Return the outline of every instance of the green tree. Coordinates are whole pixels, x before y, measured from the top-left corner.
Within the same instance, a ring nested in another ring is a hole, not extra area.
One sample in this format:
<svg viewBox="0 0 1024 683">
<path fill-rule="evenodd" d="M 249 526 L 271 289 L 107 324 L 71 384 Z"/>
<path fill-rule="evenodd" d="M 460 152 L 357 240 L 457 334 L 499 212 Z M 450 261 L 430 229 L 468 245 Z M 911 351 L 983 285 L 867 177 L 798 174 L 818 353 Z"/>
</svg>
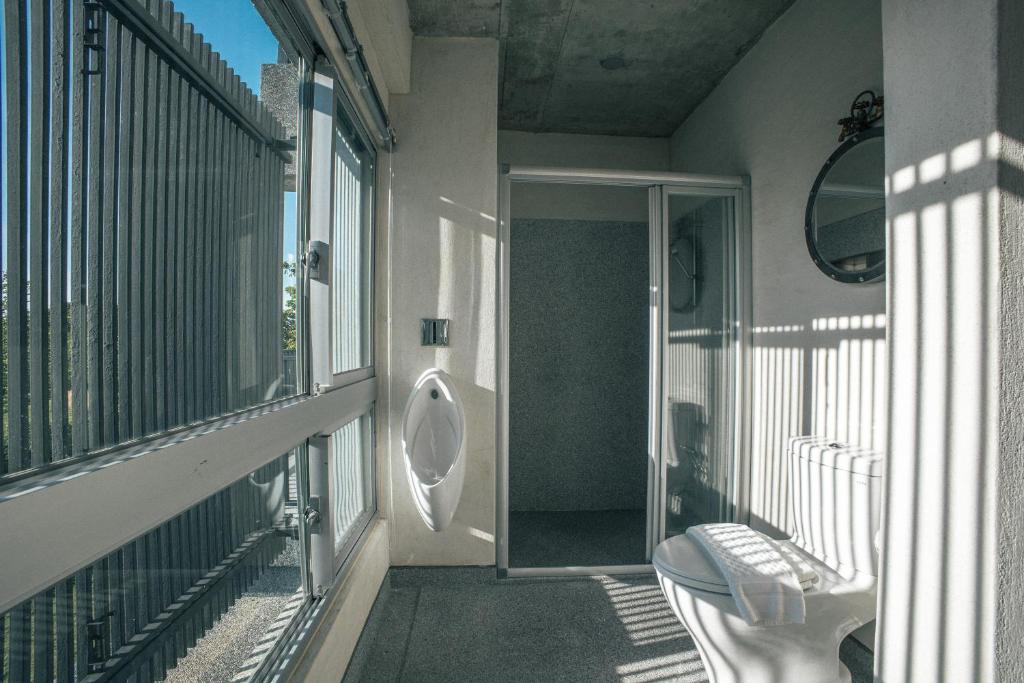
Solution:
<svg viewBox="0 0 1024 683">
<path fill-rule="evenodd" d="M 295 284 L 285 285 L 284 289 L 286 297 L 285 303 L 282 313 L 282 349 L 287 350 L 296 350 L 296 322 L 297 300 L 297 289 Z M 284 274 L 291 277 L 293 283 L 297 272 L 295 261 L 284 261 L 282 265 Z"/>
</svg>

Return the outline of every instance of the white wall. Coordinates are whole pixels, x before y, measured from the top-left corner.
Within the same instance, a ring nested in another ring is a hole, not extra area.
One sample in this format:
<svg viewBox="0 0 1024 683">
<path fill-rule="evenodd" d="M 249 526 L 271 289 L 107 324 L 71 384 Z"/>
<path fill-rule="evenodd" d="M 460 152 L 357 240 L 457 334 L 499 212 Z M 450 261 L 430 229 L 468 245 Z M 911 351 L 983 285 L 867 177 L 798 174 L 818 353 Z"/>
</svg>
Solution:
<svg viewBox="0 0 1024 683">
<path fill-rule="evenodd" d="M 501 163 L 513 165 L 651 171 L 667 171 L 670 167 L 670 148 L 668 138 L 651 138 L 500 131 L 498 137 L 498 158 Z M 518 218 L 533 218 L 622 221 L 648 221 L 648 205 L 646 192 L 635 188 L 595 187 L 564 185 L 516 183 L 512 188 L 512 216 Z"/>
<path fill-rule="evenodd" d="M 410 94 L 392 96 L 391 111 L 399 142 L 393 154 L 391 257 L 384 265 L 390 275 L 389 299 L 389 378 L 391 400 L 385 416 L 389 426 L 390 480 L 391 560 L 394 565 L 494 564 L 495 486 L 495 263 L 497 196 L 497 42 L 490 39 L 414 38 Z M 451 527 L 435 534 L 423 524 L 411 499 L 401 449 L 401 420 L 406 400 L 418 376 L 431 367 L 440 367 L 452 375 L 464 403 L 467 423 L 467 469 L 463 495 Z M 420 318 L 451 318 L 451 347 L 445 348 L 420 347 L 419 333 Z"/>
<path fill-rule="evenodd" d="M 852 99 L 863 89 L 882 90 L 880 0 L 800 0 L 767 30 L 765 35 L 671 137 L 672 169 L 689 172 L 750 175 L 752 190 L 753 392 L 751 513 L 753 526 L 772 532 L 791 532 L 785 456 L 786 439 L 792 435 L 815 433 L 867 446 L 881 446 L 884 434 L 884 284 L 846 285 L 833 282 L 812 264 L 805 243 L 803 223 L 807 194 L 821 166 L 837 145 L 838 119 L 847 113 Z"/>
<path fill-rule="evenodd" d="M 890 178 L 886 207 L 889 222 L 891 375 L 890 456 L 886 472 L 887 506 L 876 679 L 883 681 L 1024 681 L 1024 536 L 1021 523 L 1024 516 L 1024 345 L 1024 71 L 1024 5 L 1018 0 L 932 0 L 883 0 L 885 76 L 891 114 L 886 146 L 886 171 Z"/>
</svg>

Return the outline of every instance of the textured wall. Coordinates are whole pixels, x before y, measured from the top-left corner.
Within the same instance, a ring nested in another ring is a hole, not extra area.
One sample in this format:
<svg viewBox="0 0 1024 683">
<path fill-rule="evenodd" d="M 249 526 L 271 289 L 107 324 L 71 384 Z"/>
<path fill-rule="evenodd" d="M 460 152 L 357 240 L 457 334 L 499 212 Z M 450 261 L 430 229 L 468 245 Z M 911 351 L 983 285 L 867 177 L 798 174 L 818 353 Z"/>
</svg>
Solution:
<svg viewBox="0 0 1024 683">
<path fill-rule="evenodd" d="M 890 261 L 891 406 L 883 585 L 880 603 L 878 681 L 1024 681 L 1024 572 L 1024 456 L 1024 328 L 1024 72 L 1019 68 L 1024 58 L 1024 5 L 1017 0 L 932 1 L 886 0 L 883 5 L 888 123 L 886 143 Z"/>
<path fill-rule="evenodd" d="M 388 374 L 391 474 L 392 565 L 494 564 L 495 559 L 493 539 L 495 519 L 495 255 L 497 199 L 497 42 L 489 39 L 418 39 L 413 40 L 413 74 L 410 94 L 392 96 L 392 115 L 400 141 L 392 155 L 393 174 L 391 259 L 385 266 L 390 274 L 390 309 Z M 467 469 L 463 494 L 452 525 L 442 533 L 431 532 L 419 517 L 409 492 L 401 446 L 401 418 L 415 379 L 431 367 L 440 367 L 453 377 L 466 409 Z M 451 346 L 445 349 L 419 346 L 419 320 L 423 318 L 451 318 Z"/>
<path fill-rule="evenodd" d="M 510 509 L 519 510 L 641 509 L 646 506 L 647 465 L 648 313 L 648 225 L 644 222 L 546 220 L 514 218 L 511 225 L 509 393 L 510 409 Z"/>
<path fill-rule="evenodd" d="M 837 145 L 837 120 L 847 112 L 852 98 L 863 89 L 882 90 L 881 16 L 879 0 L 800 0 L 783 15 L 676 132 L 672 140 L 673 168 L 683 171 L 750 175 L 752 187 L 753 420 L 748 429 L 750 435 L 752 524 L 775 533 L 791 531 L 785 451 L 787 437 L 813 433 L 866 446 L 884 446 L 884 323 L 885 303 L 884 284 L 846 285 L 833 282 L 812 264 L 804 242 L 803 217 L 808 193 L 819 169 Z"/>
</svg>

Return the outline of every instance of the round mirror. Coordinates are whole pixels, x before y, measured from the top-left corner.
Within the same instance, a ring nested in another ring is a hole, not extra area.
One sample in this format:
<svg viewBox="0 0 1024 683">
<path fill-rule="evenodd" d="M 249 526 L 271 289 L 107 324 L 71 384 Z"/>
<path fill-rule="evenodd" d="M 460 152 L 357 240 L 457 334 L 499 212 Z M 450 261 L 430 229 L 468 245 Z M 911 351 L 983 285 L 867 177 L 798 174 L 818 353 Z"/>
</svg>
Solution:
<svg viewBox="0 0 1024 683">
<path fill-rule="evenodd" d="M 818 268 L 834 280 L 851 283 L 872 282 L 885 276 L 884 128 L 878 127 L 863 131 L 850 137 L 832 154 L 819 173 L 810 192 L 805 217 L 805 234 L 810 255 Z"/>
</svg>

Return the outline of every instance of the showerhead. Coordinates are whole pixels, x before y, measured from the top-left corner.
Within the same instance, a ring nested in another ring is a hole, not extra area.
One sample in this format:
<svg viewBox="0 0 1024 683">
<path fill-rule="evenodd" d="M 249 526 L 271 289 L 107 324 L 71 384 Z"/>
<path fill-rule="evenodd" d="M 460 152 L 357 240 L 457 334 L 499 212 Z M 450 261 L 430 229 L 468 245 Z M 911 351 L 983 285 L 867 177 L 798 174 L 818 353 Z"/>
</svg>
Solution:
<svg viewBox="0 0 1024 683">
<path fill-rule="evenodd" d="M 696 264 L 695 253 L 692 242 L 688 237 L 680 237 L 668 246 L 673 259 L 682 270 L 685 275 L 692 280 L 696 280 Z"/>
<path fill-rule="evenodd" d="M 669 244 L 669 251 L 673 263 L 677 266 L 669 276 L 669 280 L 671 292 L 669 296 L 671 308 L 681 314 L 690 311 L 696 304 L 698 285 L 696 250 L 692 238 L 685 236 L 681 236 Z"/>
</svg>

